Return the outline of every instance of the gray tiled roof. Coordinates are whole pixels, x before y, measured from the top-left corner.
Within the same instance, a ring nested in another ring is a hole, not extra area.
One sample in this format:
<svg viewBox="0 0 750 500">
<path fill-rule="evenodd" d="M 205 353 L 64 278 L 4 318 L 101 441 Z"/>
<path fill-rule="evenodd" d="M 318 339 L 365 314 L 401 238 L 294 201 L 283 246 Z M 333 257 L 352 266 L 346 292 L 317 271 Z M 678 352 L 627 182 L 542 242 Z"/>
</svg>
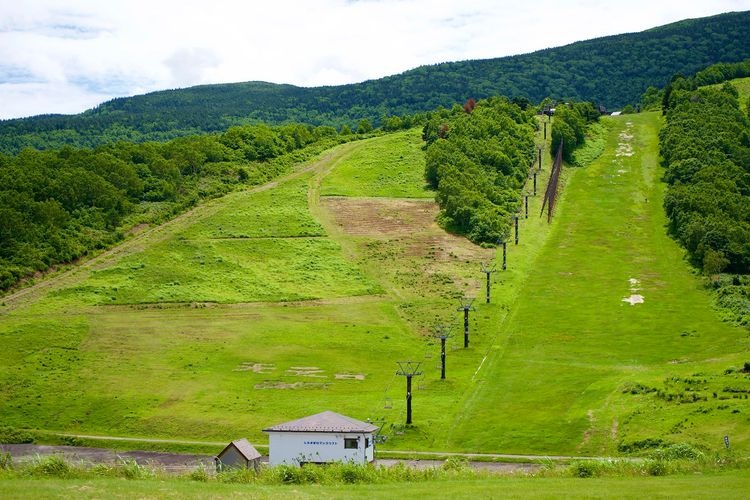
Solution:
<svg viewBox="0 0 750 500">
<path fill-rule="evenodd" d="M 378 427 L 374 425 L 330 411 L 326 411 L 321 413 L 277 425 L 264 429 L 264 432 L 326 432 L 359 433 L 363 432 L 367 433 L 376 431 Z"/>
<path fill-rule="evenodd" d="M 223 450 L 216 456 L 221 457 L 227 449 L 233 446 L 244 456 L 246 460 L 253 460 L 261 457 L 260 453 L 258 452 L 246 438 L 244 438 L 237 440 L 233 441 Z"/>
</svg>

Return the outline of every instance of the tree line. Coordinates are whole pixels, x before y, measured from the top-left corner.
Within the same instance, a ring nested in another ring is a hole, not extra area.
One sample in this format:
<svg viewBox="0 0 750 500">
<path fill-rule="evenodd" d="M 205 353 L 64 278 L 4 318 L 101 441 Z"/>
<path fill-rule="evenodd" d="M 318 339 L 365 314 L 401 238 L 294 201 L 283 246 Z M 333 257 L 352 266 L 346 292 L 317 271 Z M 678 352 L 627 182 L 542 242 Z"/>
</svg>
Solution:
<svg viewBox="0 0 750 500">
<path fill-rule="evenodd" d="M 446 229 L 466 236 L 475 243 L 494 244 L 508 233 L 511 215 L 516 212 L 520 201 L 520 190 L 526 181 L 530 165 L 535 158 L 534 135 L 537 125 L 534 108 L 517 104 L 501 96 L 475 102 L 471 100 L 462 108 L 456 105 L 450 110 L 434 113 L 423 129 L 423 138 L 426 142 L 426 158 L 425 175 L 428 182 L 436 191 L 436 199 L 441 209 L 439 221 Z"/>
<path fill-rule="evenodd" d="M 68 263 L 95 250 L 105 248 L 123 238 L 123 231 L 134 224 L 159 222 L 196 204 L 199 200 L 221 195 L 244 185 L 260 183 L 280 174 L 292 164 L 310 155 L 356 136 L 342 136 L 333 127 L 291 124 L 275 127 L 260 125 L 231 127 L 224 133 L 178 138 L 165 143 L 149 142 L 142 143 L 116 142 L 91 149 L 67 147 L 45 151 L 28 148 L 13 156 L 0 154 L 0 290 L 6 290 L 22 279 L 61 263 Z"/>
<path fill-rule="evenodd" d="M 676 77 L 665 91 L 664 110 L 666 124 L 660 133 L 660 145 L 668 188 L 664 202 L 671 234 L 686 248 L 691 262 L 707 274 L 726 272 L 747 274 L 750 270 L 750 120 L 741 110 L 736 89 L 728 82 L 719 88 L 695 88 L 696 80 Z"/>
<path fill-rule="evenodd" d="M 26 146 L 39 149 L 58 148 L 66 145 L 94 147 L 106 142 L 123 141 L 161 141 L 201 133 L 221 132 L 232 126 L 258 123 L 279 124 L 295 122 L 356 130 L 361 119 L 366 119 L 374 127 L 380 127 L 393 117 L 404 118 L 464 101 L 468 95 L 480 98 L 501 95 L 538 102 L 549 96 L 556 100 L 592 101 L 612 109 L 634 104 L 649 86 L 656 88 L 666 86 L 675 73 L 691 74 L 713 63 L 730 63 L 750 58 L 750 12 L 736 12 L 705 18 L 688 20 L 641 32 L 600 38 L 516 56 L 422 66 L 401 74 L 350 85 L 309 88 L 257 82 L 199 86 L 111 100 L 79 115 L 47 115 L 23 119 L 0 121 L 0 152 L 16 153 Z M 539 19 L 539 28 L 554 24 L 554 19 Z"/>
</svg>

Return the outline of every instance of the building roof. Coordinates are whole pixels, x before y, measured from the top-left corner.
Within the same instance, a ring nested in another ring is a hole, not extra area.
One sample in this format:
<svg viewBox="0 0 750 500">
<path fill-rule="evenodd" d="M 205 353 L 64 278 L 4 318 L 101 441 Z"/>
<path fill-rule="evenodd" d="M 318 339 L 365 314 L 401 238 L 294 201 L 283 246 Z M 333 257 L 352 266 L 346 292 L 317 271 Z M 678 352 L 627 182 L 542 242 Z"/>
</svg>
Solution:
<svg viewBox="0 0 750 500">
<path fill-rule="evenodd" d="M 220 458 L 230 447 L 235 447 L 242 456 L 248 461 L 257 459 L 261 457 L 261 455 L 252 445 L 247 439 L 243 438 L 238 440 L 233 441 L 222 450 L 222 451 L 216 456 Z"/>
<path fill-rule="evenodd" d="M 320 413 L 263 429 L 264 432 L 330 432 L 353 433 L 368 433 L 375 432 L 378 428 L 377 426 L 330 411 Z"/>
</svg>

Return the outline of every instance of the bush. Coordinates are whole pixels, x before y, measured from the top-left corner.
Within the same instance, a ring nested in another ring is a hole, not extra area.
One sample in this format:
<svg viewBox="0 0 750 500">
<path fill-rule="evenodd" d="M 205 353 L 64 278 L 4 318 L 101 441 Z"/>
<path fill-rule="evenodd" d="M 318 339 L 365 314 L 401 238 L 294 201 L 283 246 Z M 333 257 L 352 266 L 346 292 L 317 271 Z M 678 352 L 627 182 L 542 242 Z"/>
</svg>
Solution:
<svg viewBox="0 0 750 500">
<path fill-rule="evenodd" d="M 145 479 L 149 479 L 156 476 L 155 471 L 149 468 L 140 465 L 133 459 L 122 460 L 122 463 L 120 469 L 121 474 L 123 478 L 136 480 Z"/>
<path fill-rule="evenodd" d="M 203 482 L 207 482 L 209 478 L 205 468 L 200 467 L 187 475 L 188 479 L 195 481 Z"/>
<path fill-rule="evenodd" d="M 28 444 L 34 442 L 34 436 L 27 431 L 8 426 L 0 427 L 0 443 L 9 444 Z"/>
<path fill-rule="evenodd" d="M 8 453 L 2 453 L 4 454 L 0 454 L 0 470 L 12 470 L 13 468 L 13 461 L 12 456 Z"/>
<path fill-rule="evenodd" d="M 572 463 L 570 467 L 573 476 L 581 478 L 595 477 L 598 473 L 598 469 L 597 464 L 593 461 L 586 460 L 588 461 L 577 461 Z"/>
<path fill-rule="evenodd" d="M 664 448 L 660 448 L 651 452 L 651 457 L 657 460 L 688 460 L 695 461 L 704 459 L 705 455 L 702 451 L 690 444 L 686 443 L 675 443 Z"/>
<path fill-rule="evenodd" d="M 644 468 L 647 474 L 651 476 L 663 476 L 668 474 L 668 466 L 666 461 L 660 460 L 646 460 L 644 463 Z"/>
<path fill-rule="evenodd" d="M 44 457 L 37 455 L 32 463 L 23 472 L 30 477 L 45 477 L 68 478 L 75 476 L 75 471 L 65 460 L 61 455 L 50 455 Z"/>
<path fill-rule="evenodd" d="M 466 471 L 470 470 L 468 459 L 464 457 L 457 456 L 453 456 L 446 459 L 441 468 L 446 471 Z"/>
</svg>

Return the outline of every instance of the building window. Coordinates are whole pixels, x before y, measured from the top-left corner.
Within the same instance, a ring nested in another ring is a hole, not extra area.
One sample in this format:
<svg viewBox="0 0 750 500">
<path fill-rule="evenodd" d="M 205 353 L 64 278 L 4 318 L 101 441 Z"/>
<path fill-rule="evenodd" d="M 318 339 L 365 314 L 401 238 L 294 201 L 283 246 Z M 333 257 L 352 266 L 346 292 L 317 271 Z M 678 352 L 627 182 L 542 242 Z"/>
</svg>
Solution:
<svg viewBox="0 0 750 500">
<path fill-rule="evenodd" d="M 344 448 L 347 449 L 358 449 L 358 439 L 356 438 L 345 438 L 344 441 Z"/>
<path fill-rule="evenodd" d="M 365 438 L 365 448 L 369 448 L 370 446 L 370 440 L 369 438 Z"/>
</svg>

